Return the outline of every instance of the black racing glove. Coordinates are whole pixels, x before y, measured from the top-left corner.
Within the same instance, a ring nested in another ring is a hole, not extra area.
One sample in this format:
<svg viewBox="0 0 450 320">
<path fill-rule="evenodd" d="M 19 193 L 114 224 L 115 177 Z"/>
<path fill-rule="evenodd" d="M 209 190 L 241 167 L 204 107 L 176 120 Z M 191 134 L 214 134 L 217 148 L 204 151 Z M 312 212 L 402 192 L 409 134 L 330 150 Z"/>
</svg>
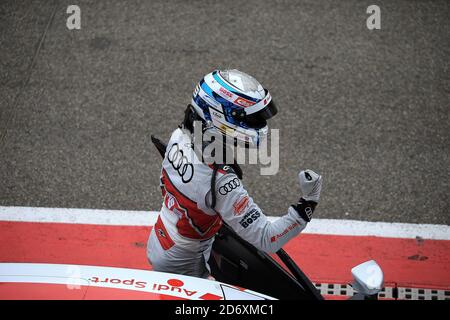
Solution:
<svg viewBox="0 0 450 320">
<path fill-rule="evenodd" d="M 317 204 L 316 202 L 312 201 L 308 201 L 304 199 L 300 198 L 297 204 L 292 206 L 297 212 L 301 218 L 307 222 L 310 222 L 315 208 Z"/>
<path fill-rule="evenodd" d="M 300 171 L 298 175 L 301 192 L 302 196 L 296 205 L 291 205 L 298 213 L 303 220 L 310 222 L 315 208 L 319 200 L 321 191 L 322 183 L 322 176 L 313 171 L 308 169 Z"/>
</svg>

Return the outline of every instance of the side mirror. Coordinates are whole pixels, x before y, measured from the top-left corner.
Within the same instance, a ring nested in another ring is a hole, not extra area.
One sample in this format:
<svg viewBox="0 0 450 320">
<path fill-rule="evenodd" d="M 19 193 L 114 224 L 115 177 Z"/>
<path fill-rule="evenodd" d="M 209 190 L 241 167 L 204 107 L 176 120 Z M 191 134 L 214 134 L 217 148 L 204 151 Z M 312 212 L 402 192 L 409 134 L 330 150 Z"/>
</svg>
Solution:
<svg viewBox="0 0 450 320">
<path fill-rule="evenodd" d="M 357 293 L 367 298 L 377 298 L 378 292 L 382 290 L 383 286 L 384 278 L 383 272 L 379 265 L 373 260 L 370 260 L 356 266 L 351 270 L 352 275 L 353 279 L 352 286 Z"/>
</svg>

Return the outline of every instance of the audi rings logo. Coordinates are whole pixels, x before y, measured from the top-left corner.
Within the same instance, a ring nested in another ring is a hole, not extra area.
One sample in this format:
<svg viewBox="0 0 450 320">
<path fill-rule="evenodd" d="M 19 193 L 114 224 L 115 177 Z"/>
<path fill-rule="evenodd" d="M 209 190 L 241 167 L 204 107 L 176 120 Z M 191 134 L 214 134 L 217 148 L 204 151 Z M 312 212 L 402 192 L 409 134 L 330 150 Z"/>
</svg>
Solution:
<svg viewBox="0 0 450 320">
<path fill-rule="evenodd" d="M 240 186 L 240 181 L 238 178 L 234 178 L 223 185 L 219 188 L 219 192 L 221 195 L 225 195 L 235 189 Z"/>
<path fill-rule="evenodd" d="M 183 154 L 183 150 L 180 149 L 179 145 L 175 143 L 171 147 L 168 153 L 168 161 L 172 166 L 178 173 L 182 179 L 183 183 L 187 183 L 191 181 L 193 177 L 194 171 L 193 165 L 188 161 L 187 157 Z"/>
<path fill-rule="evenodd" d="M 306 209 L 304 210 L 309 219 L 311 220 L 313 212 L 312 208 L 308 206 L 309 207 L 304 208 Z"/>
</svg>

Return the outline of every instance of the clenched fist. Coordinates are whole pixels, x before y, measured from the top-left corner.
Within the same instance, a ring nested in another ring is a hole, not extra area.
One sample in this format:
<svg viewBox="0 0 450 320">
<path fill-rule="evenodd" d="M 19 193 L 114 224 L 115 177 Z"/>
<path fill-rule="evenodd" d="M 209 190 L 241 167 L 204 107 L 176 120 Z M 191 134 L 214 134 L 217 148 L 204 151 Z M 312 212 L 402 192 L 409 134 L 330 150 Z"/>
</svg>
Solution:
<svg viewBox="0 0 450 320">
<path fill-rule="evenodd" d="M 314 210 L 316 206 L 319 201 L 322 184 L 322 176 L 318 174 L 311 170 L 302 170 L 299 174 L 299 180 L 301 192 L 302 194 L 297 204 L 292 206 L 297 212 L 301 218 L 307 222 L 311 221 Z"/>
<path fill-rule="evenodd" d="M 322 186 L 322 176 L 313 171 L 308 169 L 309 170 L 303 170 L 298 174 L 300 187 L 302 193 L 301 197 L 307 201 L 313 201 L 317 203 L 319 202 L 320 195 Z"/>
</svg>

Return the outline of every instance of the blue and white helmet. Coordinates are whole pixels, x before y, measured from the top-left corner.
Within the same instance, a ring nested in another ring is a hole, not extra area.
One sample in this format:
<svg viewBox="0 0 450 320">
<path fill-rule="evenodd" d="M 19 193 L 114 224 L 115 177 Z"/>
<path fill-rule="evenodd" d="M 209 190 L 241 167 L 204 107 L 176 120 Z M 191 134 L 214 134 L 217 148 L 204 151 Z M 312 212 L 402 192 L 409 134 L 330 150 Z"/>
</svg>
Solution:
<svg viewBox="0 0 450 320">
<path fill-rule="evenodd" d="M 234 138 L 234 143 L 239 142 L 251 147 L 258 147 L 268 133 L 267 119 L 271 118 L 277 113 L 277 109 L 268 90 L 263 87 L 258 81 L 251 76 L 238 70 L 235 69 L 231 70 L 216 70 L 206 75 L 197 85 L 194 91 L 191 103 L 197 113 L 207 125 L 208 127 L 217 129 L 223 136 Z"/>
</svg>

